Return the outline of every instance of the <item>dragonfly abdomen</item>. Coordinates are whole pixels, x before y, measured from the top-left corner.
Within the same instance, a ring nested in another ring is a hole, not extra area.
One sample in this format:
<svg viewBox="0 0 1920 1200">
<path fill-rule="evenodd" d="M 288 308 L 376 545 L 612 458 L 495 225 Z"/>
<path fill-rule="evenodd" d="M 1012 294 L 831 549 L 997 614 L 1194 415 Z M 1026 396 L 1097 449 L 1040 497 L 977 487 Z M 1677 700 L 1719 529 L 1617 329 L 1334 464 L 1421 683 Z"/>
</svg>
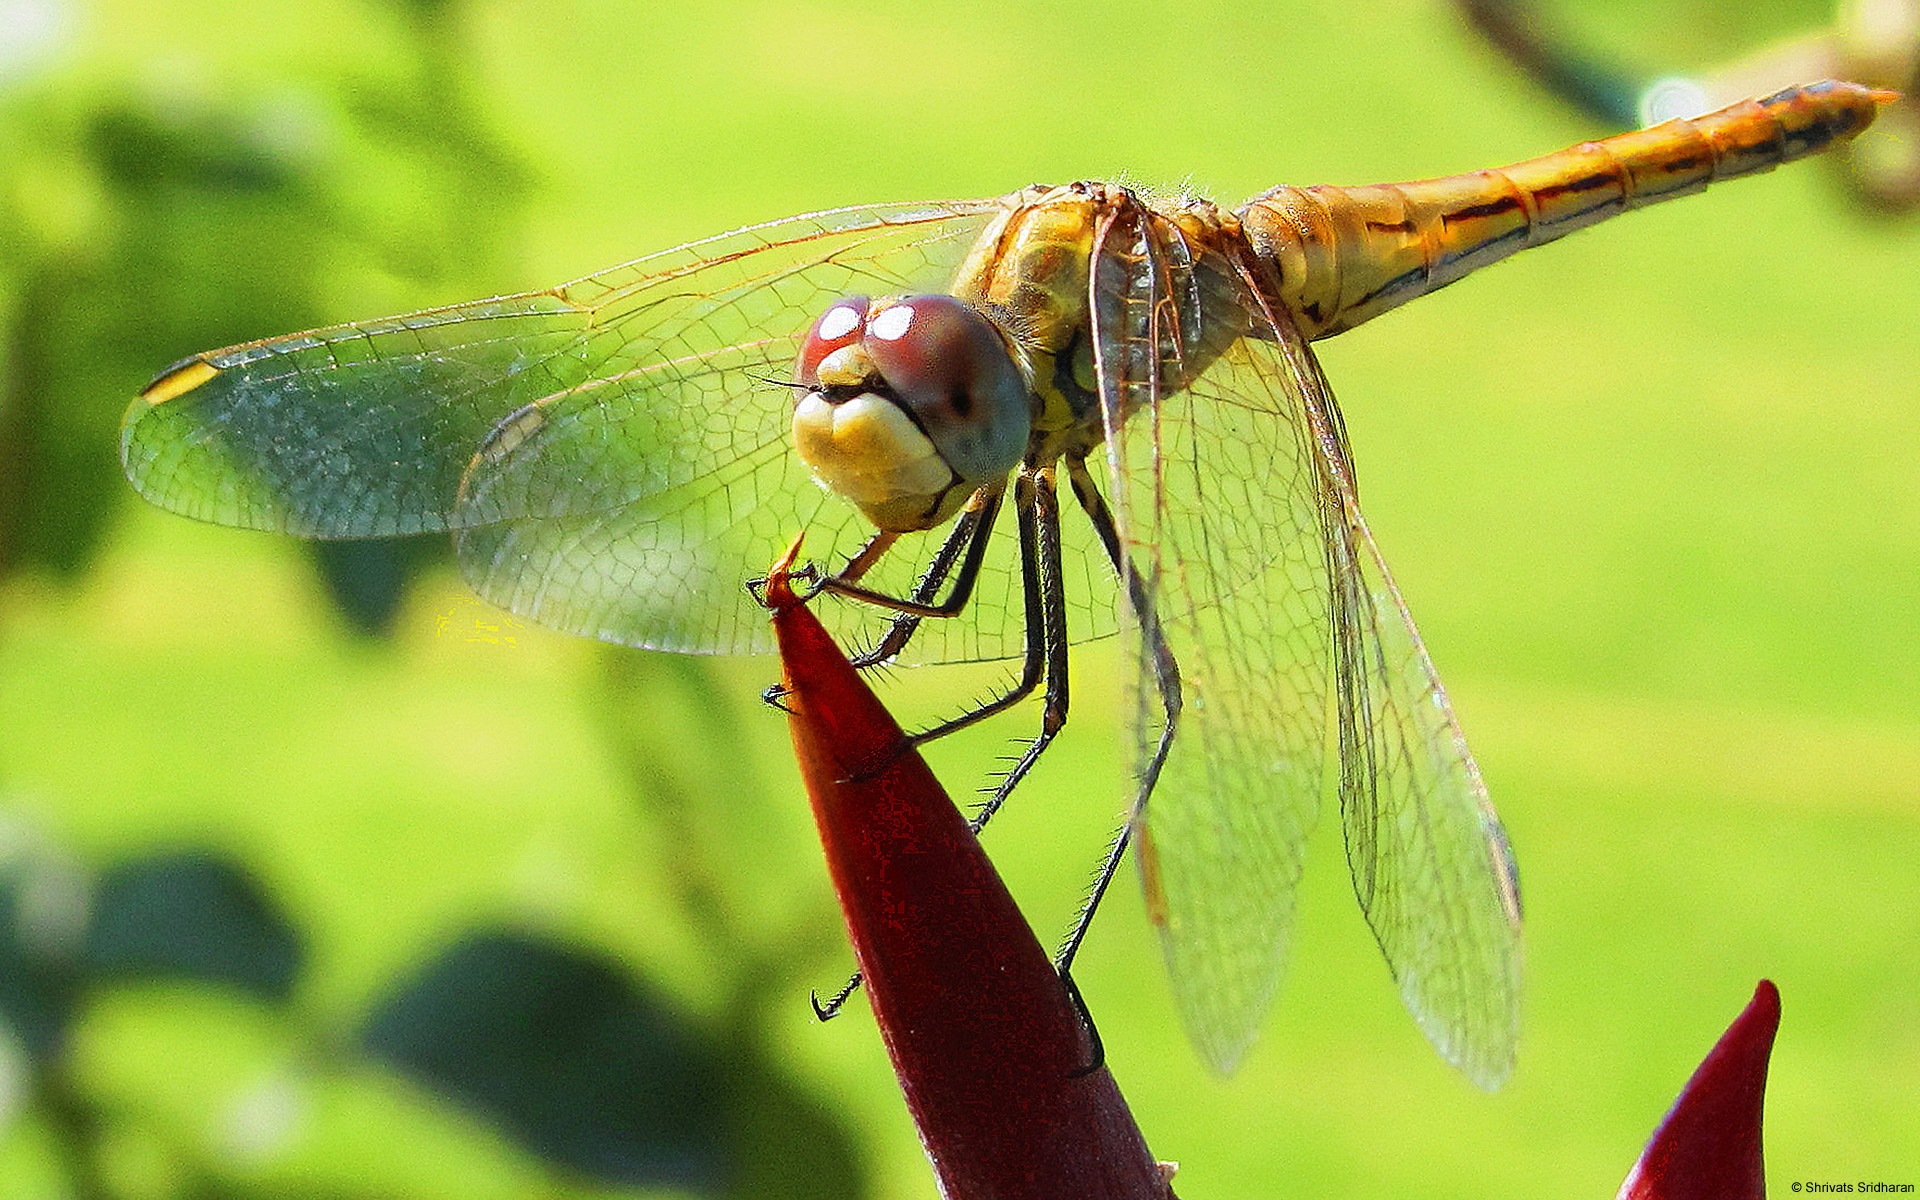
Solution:
<svg viewBox="0 0 1920 1200">
<path fill-rule="evenodd" d="M 1674 120 L 1501 168 L 1429 180 L 1358 187 L 1279 187 L 1252 200 L 1238 214 L 1254 250 L 1278 269 L 1281 299 L 1309 339 L 1338 333 L 1509 255 L 1647 204 L 1700 191 L 1710 183 L 1762 171 L 1818 152 L 1861 132 L 1893 94 L 1832 80 L 1740 103 L 1700 118 Z"/>
</svg>

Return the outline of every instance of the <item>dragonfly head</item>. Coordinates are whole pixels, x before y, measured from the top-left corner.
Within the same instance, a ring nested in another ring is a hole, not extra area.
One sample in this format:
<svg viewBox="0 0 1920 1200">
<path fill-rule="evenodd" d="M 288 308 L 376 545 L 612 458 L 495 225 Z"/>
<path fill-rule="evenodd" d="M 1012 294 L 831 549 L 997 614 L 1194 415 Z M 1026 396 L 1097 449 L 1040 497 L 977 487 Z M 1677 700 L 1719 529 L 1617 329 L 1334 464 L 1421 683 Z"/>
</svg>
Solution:
<svg viewBox="0 0 1920 1200">
<path fill-rule="evenodd" d="M 952 516 L 979 486 L 1001 477 L 1017 465 L 1028 443 L 1031 419 L 1028 388 L 997 328 L 984 315 L 950 295 L 922 295 L 874 300 L 859 295 L 837 301 L 813 324 L 803 341 L 799 358 L 793 430 L 797 451 L 821 484 L 855 504 L 878 528 L 894 533 L 933 528 Z"/>
</svg>

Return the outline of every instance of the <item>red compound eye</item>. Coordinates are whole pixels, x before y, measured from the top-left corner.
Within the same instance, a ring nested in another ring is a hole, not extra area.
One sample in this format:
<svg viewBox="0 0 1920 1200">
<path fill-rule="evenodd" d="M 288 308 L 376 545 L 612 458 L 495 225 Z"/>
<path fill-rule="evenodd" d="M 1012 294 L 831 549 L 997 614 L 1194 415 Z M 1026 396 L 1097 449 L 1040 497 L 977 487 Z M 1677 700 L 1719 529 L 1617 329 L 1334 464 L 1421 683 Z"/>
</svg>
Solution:
<svg viewBox="0 0 1920 1200">
<path fill-rule="evenodd" d="M 941 422 L 965 422 L 972 419 L 976 392 L 998 381 L 997 375 L 1008 354 L 985 317 L 948 294 L 904 296 L 866 321 L 866 346 L 882 376 L 910 409 L 923 419 Z"/>
<path fill-rule="evenodd" d="M 838 300 L 813 323 L 802 342 L 797 367 L 797 383 L 811 388 L 818 384 L 817 371 L 820 361 L 833 351 L 860 341 L 865 334 L 870 301 L 867 295 L 855 295 Z"/>
<path fill-rule="evenodd" d="M 983 483 L 1013 468 L 1028 443 L 1031 405 L 1025 384 L 1001 337 L 987 317 L 951 295 L 905 296 L 872 314 L 865 324 L 864 347 L 887 385 L 960 476 L 970 484 Z"/>
</svg>

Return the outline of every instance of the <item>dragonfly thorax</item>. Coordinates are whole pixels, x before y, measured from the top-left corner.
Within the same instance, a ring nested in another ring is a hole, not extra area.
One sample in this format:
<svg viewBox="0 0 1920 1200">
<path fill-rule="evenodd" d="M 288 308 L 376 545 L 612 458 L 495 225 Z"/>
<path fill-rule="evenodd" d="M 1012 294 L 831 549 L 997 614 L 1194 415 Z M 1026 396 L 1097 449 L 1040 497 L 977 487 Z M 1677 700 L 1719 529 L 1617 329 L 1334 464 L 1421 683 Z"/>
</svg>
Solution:
<svg viewBox="0 0 1920 1200">
<path fill-rule="evenodd" d="M 1177 393 L 1249 329 L 1249 309 L 1228 250 L 1241 244 L 1237 222 L 1204 200 L 1184 195 L 1155 201 L 1119 185 L 1083 181 L 1051 188 L 1035 186 L 1006 198 L 1004 211 L 980 233 L 957 272 L 954 291 L 1009 329 L 1033 389 L 1034 407 L 1029 463 L 1084 456 L 1105 440 L 1111 420 L 1123 420 L 1150 396 Z M 1115 406 L 1103 412 L 1103 393 Z"/>
<path fill-rule="evenodd" d="M 836 302 L 812 326 L 801 345 L 792 428 L 796 449 L 819 483 L 851 502 L 881 530 L 902 533 L 935 527 L 950 518 L 977 488 L 1007 474 L 1020 460 L 1030 436 L 1029 388 L 995 325 L 952 295 L 926 295 L 875 300 L 859 295 Z"/>
</svg>

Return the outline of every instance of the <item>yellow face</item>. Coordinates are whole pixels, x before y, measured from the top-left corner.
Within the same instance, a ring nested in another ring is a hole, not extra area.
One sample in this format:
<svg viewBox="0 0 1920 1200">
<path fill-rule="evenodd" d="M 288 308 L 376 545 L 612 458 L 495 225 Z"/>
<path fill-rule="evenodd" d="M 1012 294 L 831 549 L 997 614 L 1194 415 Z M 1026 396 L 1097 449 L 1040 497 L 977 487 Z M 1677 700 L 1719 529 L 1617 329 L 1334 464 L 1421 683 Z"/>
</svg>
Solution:
<svg viewBox="0 0 1920 1200">
<path fill-rule="evenodd" d="M 859 507 L 879 529 L 897 531 L 927 528 L 944 521 L 964 498 L 957 476 L 932 443 L 897 403 L 865 389 L 839 403 L 830 402 L 820 390 L 809 391 L 796 406 L 792 422 L 796 448 L 819 482 Z M 818 381 L 825 386 L 864 389 L 864 381 L 878 372 L 862 346 L 855 344 L 834 351 L 821 361 Z"/>
<path fill-rule="evenodd" d="M 802 345 L 793 431 L 796 449 L 821 484 L 850 501 L 881 531 L 907 532 L 935 527 L 953 516 L 977 488 L 1007 474 L 1021 459 L 1031 430 L 1030 392 L 999 331 L 985 316 L 951 296 L 933 295 L 874 300 L 858 296 L 835 303 L 813 326 Z"/>
</svg>

